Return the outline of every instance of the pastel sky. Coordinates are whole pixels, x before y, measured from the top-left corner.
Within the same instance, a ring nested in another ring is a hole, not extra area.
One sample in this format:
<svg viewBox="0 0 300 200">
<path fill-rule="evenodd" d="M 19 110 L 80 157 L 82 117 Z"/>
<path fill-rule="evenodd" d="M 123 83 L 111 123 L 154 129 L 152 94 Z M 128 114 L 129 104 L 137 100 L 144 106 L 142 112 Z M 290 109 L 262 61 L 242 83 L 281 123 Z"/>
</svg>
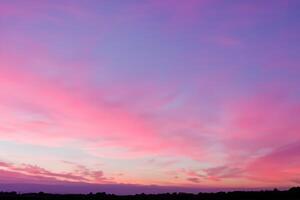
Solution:
<svg viewBox="0 0 300 200">
<path fill-rule="evenodd" d="M 100 184 L 123 185 L 195 188 L 245 188 L 288 187 L 300 184 L 300 13 L 300 0 L 250 0 L 246 1 L 220 0 L 71 0 L 0 0 L 0 184 L 87 184 L 93 186 Z"/>
</svg>

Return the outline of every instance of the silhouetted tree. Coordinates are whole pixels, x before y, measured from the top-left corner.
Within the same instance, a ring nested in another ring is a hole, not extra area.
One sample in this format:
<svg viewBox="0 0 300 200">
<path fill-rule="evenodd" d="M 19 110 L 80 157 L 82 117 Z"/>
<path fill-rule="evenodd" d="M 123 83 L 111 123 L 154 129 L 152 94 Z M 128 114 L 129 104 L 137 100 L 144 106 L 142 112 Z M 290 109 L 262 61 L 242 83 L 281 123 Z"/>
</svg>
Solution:
<svg viewBox="0 0 300 200">
<path fill-rule="evenodd" d="M 300 200 L 300 187 L 294 187 L 285 191 L 281 191 L 275 188 L 274 190 L 266 191 L 240 191 L 228 192 L 206 193 L 191 194 L 189 193 L 174 193 L 152 194 L 144 194 L 144 193 L 133 195 L 118 195 L 102 193 L 95 193 L 97 194 L 90 193 L 85 195 L 83 194 L 50 194 L 42 192 L 36 193 L 31 193 L 19 194 L 15 192 L 0 192 L 0 200 L 162 200 L 160 199 L 167 200 L 224 200 L 264 200 L 268 199 L 273 200 Z"/>
</svg>

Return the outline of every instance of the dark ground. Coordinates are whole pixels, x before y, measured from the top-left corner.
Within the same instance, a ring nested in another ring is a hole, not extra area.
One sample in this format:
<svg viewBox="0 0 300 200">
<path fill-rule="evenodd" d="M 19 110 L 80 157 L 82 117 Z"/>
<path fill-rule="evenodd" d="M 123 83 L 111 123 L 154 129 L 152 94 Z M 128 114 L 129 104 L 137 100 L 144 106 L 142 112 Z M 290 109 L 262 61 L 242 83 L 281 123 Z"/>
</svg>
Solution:
<svg viewBox="0 0 300 200">
<path fill-rule="evenodd" d="M 194 199 L 201 200 L 254 200 L 258 199 L 271 200 L 277 199 L 284 200 L 300 200 L 300 187 L 295 187 L 285 191 L 279 191 L 275 189 L 271 191 L 241 191 L 229 192 L 207 193 L 190 194 L 188 193 L 171 193 L 157 194 L 153 195 L 149 194 L 125 195 L 121 196 L 110 194 L 103 193 L 87 194 L 50 194 L 39 192 L 41 193 L 31 193 L 19 194 L 15 192 L 0 192 L 0 200 L 63 200 L 99 200 L 103 199 L 112 200 L 125 200 L 129 199 L 136 200 L 158 200 L 162 199 L 169 200 L 192 200 Z"/>
</svg>

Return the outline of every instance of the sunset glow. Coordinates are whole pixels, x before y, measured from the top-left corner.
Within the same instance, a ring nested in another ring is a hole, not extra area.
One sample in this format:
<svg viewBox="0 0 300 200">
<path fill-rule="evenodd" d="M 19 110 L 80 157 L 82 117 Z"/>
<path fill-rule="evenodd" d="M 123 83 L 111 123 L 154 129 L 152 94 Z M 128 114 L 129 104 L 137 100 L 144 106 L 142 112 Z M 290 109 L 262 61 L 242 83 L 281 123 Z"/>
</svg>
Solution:
<svg viewBox="0 0 300 200">
<path fill-rule="evenodd" d="M 0 184 L 66 184 L 83 183 L 92 186 L 99 184 L 110 184 L 116 187 L 124 185 L 195 188 L 248 188 L 288 187 L 300 184 L 300 58 L 300 0 L 217 1 L 213 0 L 128 0 L 124 1 L 78 0 L 0 0 Z"/>
</svg>

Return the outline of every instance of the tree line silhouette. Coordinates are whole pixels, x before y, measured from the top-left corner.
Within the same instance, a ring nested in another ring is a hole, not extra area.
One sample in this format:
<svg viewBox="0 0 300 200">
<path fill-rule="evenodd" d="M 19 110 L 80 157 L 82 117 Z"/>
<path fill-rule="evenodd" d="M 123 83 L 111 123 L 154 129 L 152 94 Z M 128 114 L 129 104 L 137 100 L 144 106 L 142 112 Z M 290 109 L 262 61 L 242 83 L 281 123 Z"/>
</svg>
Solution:
<svg viewBox="0 0 300 200">
<path fill-rule="evenodd" d="M 227 192 L 205 193 L 192 194 L 190 193 L 174 193 L 152 194 L 148 194 L 124 195 L 118 195 L 102 193 L 78 194 L 52 194 L 40 192 L 41 193 L 28 193 L 6 192 L 0 192 L 0 199 L 3 200 L 67 200 L 125 200 L 162 200 L 160 199 L 169 200 L 232 200 L 251 200 L 262 199 L 266 200 L 268 199 L 272 200 L 276 199 L 287 200 L 300 200 L 300 187 L 295 187 L 284 191 L 280 191 L 276 189 L 267 191 L 239 191 Z"/>
</svg>

